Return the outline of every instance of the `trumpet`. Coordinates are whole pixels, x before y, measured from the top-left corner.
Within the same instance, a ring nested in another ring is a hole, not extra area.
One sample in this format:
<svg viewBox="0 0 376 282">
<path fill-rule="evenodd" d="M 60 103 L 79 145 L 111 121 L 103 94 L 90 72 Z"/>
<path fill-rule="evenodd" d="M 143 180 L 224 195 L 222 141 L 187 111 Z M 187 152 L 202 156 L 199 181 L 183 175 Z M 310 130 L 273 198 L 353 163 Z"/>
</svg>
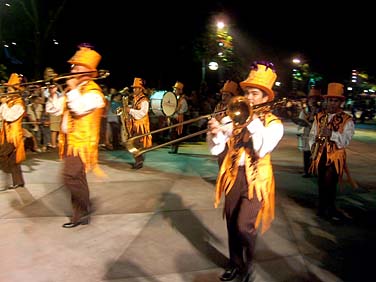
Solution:
<svg viewBox="0 0 376 282">
<path fill-rule="evenodd" d="M 152 147 L 140 149 L 136 148 L 135 143 L 136 140 L 145 136 L 150 135 L 183 125 L 192 123 L 204 119 L 209 119 L 217 115 L 225 112 L 230 117 L 235 128 L 242 128 L 249 124 L 254 113 L 260 114 L 277 106 L 286 105 L 287 101 L 286 97 L 276 101 L 272 101 L 252 106 L 250 105 L 248 99 L 242 96 L 235 96 L 230 101 L 226 110 L 219 111 L 209 114 L 201 116 L 162 128 L 144 134 L 138 135 L 128 139 L 125 144 L 128 151 L 137 157 L 146 152 L 170 145 L 197 136 L 207 133 L 208 129 L 201 130 L 190 134 Z"/>
</svg>

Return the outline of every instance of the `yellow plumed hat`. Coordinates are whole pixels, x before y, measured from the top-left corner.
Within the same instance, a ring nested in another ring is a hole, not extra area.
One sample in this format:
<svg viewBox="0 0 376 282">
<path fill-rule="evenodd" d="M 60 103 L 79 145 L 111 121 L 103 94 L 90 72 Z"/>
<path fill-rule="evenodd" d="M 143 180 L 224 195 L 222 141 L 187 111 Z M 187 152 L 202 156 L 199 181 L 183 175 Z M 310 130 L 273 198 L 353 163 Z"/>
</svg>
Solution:
<svg viewBox="0 0 376 282">
<path fill-rule="evenodd" d="M 141 78 L 135 77 L 134 80 L 133 85 L 130 87 L 136 88 L 134 87 L 139 87 L 145 89 L 144 82 Z"/>
<path fill-rule="evenodd" d="M 78 51 L 74 54 L 72 58 L 68 60 L 68 64 L 69 63 L 73 65 L 82 65 L 86 67 L 91 70 L 96 70 L 97 67 L 101 59 L 101 55 L 94 50 L 91 49 L 87 47 L 80 46 Z"/>
<path fill-rule="evenodd" d="M 331 97 L 336 98 L 340 98 L 338 99 L 344 100 L 345 98 L 344 94 L 343 96 L 344 90 L 344 85 L 340 83 L 329 83 L 328 85 L 327 94 L 323 96 L 326 98 Z"/>
<path fill-rule="evenodd" d="M 184 84 L 178 81 L 176 81 L 176 82 L 173 86 L 173 88 L 181 89 L 181 91 L 184 87 Z"/>
<path fill-rule="evenodd" d="M 222 93 L 227 92 L 225 93 L 229 93 L 234 96 L 238 96 L 239 94 L 239 88 L 237 83 L 233 81 L 229 80 L 227 80 L 224 85 L 222 89 L 219 91 Z"/>
<path fill-rule="evenodd" d="M 275 95 L 272 89 L 276 80 L 277 76 L 274 69 L 274 65 L 271 63 L 267 63 L 263 62 L 261 63 L 255 62 L 252 66 L 248 78 L 240 83 L 241 88 L 245 90 L 245 87 L 255 87 L 260 89 L 264 91 L 268 94 L 269 98 L 268 100 L 271 101 L 273 100 Z"/>
</svg>

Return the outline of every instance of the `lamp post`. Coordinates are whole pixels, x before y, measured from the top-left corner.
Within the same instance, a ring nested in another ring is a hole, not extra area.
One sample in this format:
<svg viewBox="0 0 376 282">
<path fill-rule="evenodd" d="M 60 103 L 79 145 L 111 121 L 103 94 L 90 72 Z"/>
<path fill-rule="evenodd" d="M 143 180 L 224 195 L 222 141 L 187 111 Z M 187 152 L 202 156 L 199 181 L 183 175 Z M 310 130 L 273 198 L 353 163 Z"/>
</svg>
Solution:
<svg viewBox="0 0 376 282">
<path fill-rule="evenodd" d="M 301 80 L 301 72 L 300 68 L 301 64 L 301 59 L 297 57 L 294 57 L 292 60 L 293 65 L 292 74 L 292 90 L 295 94 L 297 92 L 298 88 L 299 81 Z"/>
<path fill-rule="evenodd" d="M 201 60 L 202 66 L 201 65 L 202 75 L 202 79 L 201 77 L 202 82 L 205 82 L 206 80 L 206 63 L 205 58 L 202 58 L 202 62 Z"/>
</svg>

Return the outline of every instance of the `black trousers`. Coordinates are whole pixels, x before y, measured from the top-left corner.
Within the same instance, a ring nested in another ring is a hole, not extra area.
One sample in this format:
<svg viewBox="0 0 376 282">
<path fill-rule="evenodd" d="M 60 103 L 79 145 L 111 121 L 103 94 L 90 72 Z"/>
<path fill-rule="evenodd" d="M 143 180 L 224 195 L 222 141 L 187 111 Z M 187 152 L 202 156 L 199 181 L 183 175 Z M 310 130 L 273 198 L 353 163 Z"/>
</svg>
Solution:
<svg viewBox="0 0 376 282">
<path fill-rule="evenodd" d="M 309 169 L 311 162 L 311 151 L 303 151 L 303 159 L 304 169 L 304 173 L 307 175 L 311 173 L 309 173 Z"/>
<path fill-rule="evenodd" d="M 15 185 L 20 185 L 24 186 L 25 183 L 24 180 L 20 163 L 16 163 L 16 151 L 14 151 L 8 156 L 10 157 L 4 157 L 4 159 L 2 159 L 1 166 L 2 166 L 1 170 L 2 170 L 6 173 L 10 173 L 12 178 L 12 184 Z"/>
<path fill-rule="evenodd" d="M 248 186 L 246 180 L 244 167 L 240 167 L 239 170 L 238 176 L 234 185 L 225 198 L 225 211 L 227 226 L 230 261 L 231 266 L 235 266 L 246 271 L 252 267 L 253 260 L 257 235 L 257 231 L 255 227 L 255 223 L 262 204 L 257 198 L 255 193 L 252 199 L 248 199 Z"/>
<path fill-rule="evenodd" d="M 112 135 L 112 144 L 114 149 L 118 149 L 119 148 L 121 143 L 120 132 L 120 124 L 116 122 L 111 122 L 108 124 L 110 124 Z"/>
<path fill-rule="evenodd" d="M 323 215 L 328 215 L 330 216 L 336 214 L 336 208 L 335 204 L 337 187 L 339 178 L 335 168 L 335 164 L 326 165 L 326 151 L 324 151 L 318 165 L 318 195 L 319 197 L 318 212 Z"/>
<path fill-rule="evenodd" d="M 88 184 L 85 170 L 84 165 L 80 157 L 76 156 L 67 156 L 64 158 L 63 177 L 63 181 L 66 188 L 70 191 L 71 195 L 71 199 L 73 212 L 71 221 L 74 223 L 78 221 L 82 217 L 90 213 L 90 198 Z"/>
</svg>

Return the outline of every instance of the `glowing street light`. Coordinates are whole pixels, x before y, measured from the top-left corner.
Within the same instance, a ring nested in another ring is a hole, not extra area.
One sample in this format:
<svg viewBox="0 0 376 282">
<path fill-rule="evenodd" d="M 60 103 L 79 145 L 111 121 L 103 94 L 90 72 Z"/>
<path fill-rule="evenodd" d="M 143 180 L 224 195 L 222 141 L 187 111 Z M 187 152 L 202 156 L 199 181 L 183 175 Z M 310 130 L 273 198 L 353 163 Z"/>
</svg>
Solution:
<svg viewBox="0 0 376 282">
<path fill-rule="evenodd" d="M 225 23 L 223 21 L 219 21 L 218 23 L 217 21 L 217 29 L 219 29 L 219 30 L 224 28 L 225 27 Z"/>
<path fill-rule="evenodd" d="M 209 63 L 208 66 L 209 69 L 214 71 L 218 70 L 219 66 L 217 62 L 212 61 L 212 62 Z"/>
<path fill-rule="evenodd" d="M 294 58 L 293 57 L 292 62 L 297 65 L 301 64 L 301 60 L 298 58 Z"/>
</svg>

